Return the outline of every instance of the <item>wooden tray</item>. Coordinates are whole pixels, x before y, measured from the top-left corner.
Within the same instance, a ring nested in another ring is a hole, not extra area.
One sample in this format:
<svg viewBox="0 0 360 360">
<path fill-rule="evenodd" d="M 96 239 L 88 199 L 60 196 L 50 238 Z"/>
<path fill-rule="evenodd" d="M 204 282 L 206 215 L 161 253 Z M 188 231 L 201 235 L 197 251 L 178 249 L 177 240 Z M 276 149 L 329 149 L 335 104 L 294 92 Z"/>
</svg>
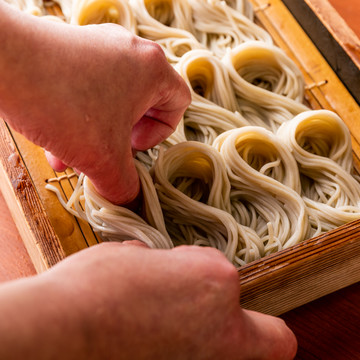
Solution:
<svg viewBox="0 0 360 360">
<path fill-rule="evenodd" d="M 275 315 L 282 313 L 360 280 L 360 219 L 357 221 L 283 251 L 247 265 L 239 269 L 239 275 L 242 288 L 241 302 L 243 307 Z M 52 170 L 47 163 L 42 150 L 8 128 L 4 122 L 0 121 L 0 190 L 2 191 L 37 271 L 40 272 L 50 267 L 68 255 L 100 242 L 88 224 L 72 217 L 54 198 L 54 194 L 45 189 L 46 180 L 59 175 Z M 276 42 L 297 64 L 303 73 L 307 84 L 306 98 L 313 109 L 324 108 L 337 112 L 351 130 L 355 169 L 360 169 L 360 123 L 355 120 L 360 117 L 360 108 L 344 85 L 291 14 L 281 0 L 252 0 L 259 21 L 271 34 Z M 75 179 L 65 179 L 60 182 L 60 189 L 66 198 L 71 194 Z"/>
</svg>

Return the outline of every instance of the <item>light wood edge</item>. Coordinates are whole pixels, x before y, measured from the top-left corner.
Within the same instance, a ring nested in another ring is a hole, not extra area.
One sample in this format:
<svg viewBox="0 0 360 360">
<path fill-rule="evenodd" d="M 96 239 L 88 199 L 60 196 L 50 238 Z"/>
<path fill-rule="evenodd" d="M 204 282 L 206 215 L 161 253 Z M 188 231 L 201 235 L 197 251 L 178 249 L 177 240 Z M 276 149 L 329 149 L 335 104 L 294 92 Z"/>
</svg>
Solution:
<svg viewBox="0 0 360 360">
<path fill-rule="evenodd" d="M 38 195 L 35 187 L 16 147 L 8 129 L 5 123 L 0 118 L 0 188 L 27 250 L 37 272 L 41 272 L 54 265 L 65 257 L 65 255 L 58 238 L 46 214 Z"/>
</svg>

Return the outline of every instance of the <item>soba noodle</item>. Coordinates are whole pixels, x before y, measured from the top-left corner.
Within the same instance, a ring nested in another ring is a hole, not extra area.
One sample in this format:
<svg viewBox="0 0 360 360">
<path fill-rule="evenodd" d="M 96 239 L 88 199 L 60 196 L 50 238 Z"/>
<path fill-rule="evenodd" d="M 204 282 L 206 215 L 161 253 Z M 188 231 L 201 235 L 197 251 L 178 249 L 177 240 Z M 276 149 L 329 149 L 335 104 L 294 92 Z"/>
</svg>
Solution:
<svg viewBox="0 0 360 360">
<path fill-rule="evenodd" d="M 44 13 L 44 8 L 43 4 L 41 0 L 5 0 L 5 3 L 6 2 L 15 8 L 21 11 L 37 16 L 42 16 Z"/>
</svg>

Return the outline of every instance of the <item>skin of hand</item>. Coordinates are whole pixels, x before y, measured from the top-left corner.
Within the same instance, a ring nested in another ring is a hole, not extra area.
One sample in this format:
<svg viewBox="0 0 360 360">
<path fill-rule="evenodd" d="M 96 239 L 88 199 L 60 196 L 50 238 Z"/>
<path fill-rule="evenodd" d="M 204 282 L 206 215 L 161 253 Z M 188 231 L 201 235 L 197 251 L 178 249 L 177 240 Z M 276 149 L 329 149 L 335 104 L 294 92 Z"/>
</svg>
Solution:
<svg viewBox="0 0 360 360">
<path fill-rule="evenodd" d="M 186 84 L 167 61 L 162 50 L 157 44 L 135 36 L 120 26 L 110 24 L 83 26 L 74 26 L 42 20 L 32 16 L 21 15 L 0 1 L 0 12 L 2 16 L 0 27 L 0 116 L 15 129 L 36 144 L 45 148 L 51 165 L 58 170 L 64 170 L 64 165 L 73 167 L 89 176 L 99 193 L 112 202 L 124 204 L 134 199 L 139 191 L 139 181 L 133 160 L 133 151 L 148 149 L 168 137 L 175 129 L 191 100 L 189 90 Z"/>
<path fill-rule="evenodd" d="M 103 243 L 71 256 L 47 272 L 36 277 L 2 285 L 0 293 L 0 331 L 2 338 L 0 345 L 0 358 L 13 359 L 89 359 L 145 359 L 149 360 L 224 359 L 254 359 L 279 360 L 292 359 L 295 355 L 297 343 L 294 336 L 281 319 L 241 309 L 239 303 L 240 289 L 237 271 L 220 252 L 215 249 L 183 246 L 170 250 L 151 250 L 147 248 L 116 243 Z M 38 349 L 34 354 L 34 343 Z"/>
</svg>

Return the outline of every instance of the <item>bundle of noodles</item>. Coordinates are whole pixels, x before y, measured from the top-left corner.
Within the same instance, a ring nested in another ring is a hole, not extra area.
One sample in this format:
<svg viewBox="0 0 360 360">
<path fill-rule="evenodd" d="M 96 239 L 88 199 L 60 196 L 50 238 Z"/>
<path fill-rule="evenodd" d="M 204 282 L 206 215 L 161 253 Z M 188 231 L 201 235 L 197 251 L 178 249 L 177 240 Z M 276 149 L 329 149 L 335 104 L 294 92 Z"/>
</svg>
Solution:
<svg viewBox="0 0 360 360">
<path fill-rule="evenodd" d="M 54 0 L 60 7 L 63 14 L 66 22 L 69 23 L 70 23 L 72 14 L 72 10 L 73 2 L 76 0 Z"/>
<path fill-rule="evenodd" d="M 41 16 L 45 13 L 42 0 L 5 0 L 5 2 L 9 4 L 13 7 L 19 10 L 35 16 Z"/>
<path fill-rule="evenodd" d="M 262 126 L 275 132 L 284 121 L 289 120 L 301 112 L 308 110 L 306 106 L 302 104 L 304 91 L 304 81 L 301 72 L 292 61 L 282 50 L 274 45 L 250 41 L 228 51 L 222 60 L 228 70 L 238 101 L 243 116 L 253 125 Z"/>
<path fill-rule="evenodd" d="M 300 195 L 301 186 L 297 164 L 290 151 L 272 132 L 260 127 L 250 126 L 228 131 L 219 136 L 213 146 L 218 149 L 225 161 L 231 185 L 232 212 L 237 221 L 254 229 L 264 243 L 266 254 L 289 247 L 307 238 L 310 234 L 310 228 L 305 204 Z"/>
<path fill-rule="evenodd" d="M 161 151 L 153 169 L 153 178 L 165 219 L 167 229 L 175 245 L 186 244 L 208 246 L 214 247 L 222 251 L 230 261 L 240 264 L 259 258 L 263 253 L 262 243 L 254 231 L 237 223 L 231 214 L 230 197 L 230 184 L 226 172 L 225 165 L 220 155 L 213 147 L 196 142 L 185 142 L 171 147 L 165 152 Z"/>
<path fill-rule="evenodd" d="M 45 16 L 41 16 L 41 19 L 48 20 L 50 21 L 63 23 L 66 21 L 64 19 L 58 16 L 54 15 L 43 15 Z"/>
<path fill-rule="evenodd" d="M 233 113 L 238 107 L 236 96 L 232 88 L 228 73 L 220 60 L 207 50 L 192 50 L 185 54 L 175 67 L 187 84 L 190 89 L 192 96 L 192 102 L 185 113 L 184 118 L 185 135 L 188 140 L 196 140 L 204 143 L 211 144 L 218 135 L 227 130 L 244 126 L 250 124 L 238 113 Z"/>
<path fill-rule="evenodd" d="M 245 0 L 226 0 L 224 1 L 228 4 L 227 5 L 236 10 L 247 17 L 252 21 L 254 21 L 254 14 L 252 5 L 249 1 Z"/>
<path fill-rule="evenodd" d="M 212 0 L 187 0 L 192 8 L 192 13 L 194 24 L 196 30 L 195 35 L 201 44 L 202 44 L 220 58 L 224 56 L 227 48 L 233 48 L 245 42 L 252 40 L 257 40 L 272 44 L 272 38 L 266 31 L 257 25 L 251 20 L 236 10 L 227 5 L 224 1 Z"/>
<path fill-rule="evenodd" d="M 186 53 L 175 67 L 179 73 L 187 83 L 192 93 L 192 101 L 208 103 L 210 101 L 220 106 L 232 111 L 236 111 L 238 108 L 237 101 L 229 76 L 228 71 L 217 57 L 213 56 L 211 52 L 207 50 L 194 50 Z"/>
<path fill-rule="evenodd" d="M 214 104 L 192 103 L 185 113 L 184 118 L 184 130 L 187 141 L 188 140 L 198 141 L 207 144 L 212 145 L 214 141 L 218 136 L 220 134 L 228 130 L 249 125 L 249 124 L 238 112 L 234 113 Z"/>
<path fill-rule="evenodd" d="M 121 241 L 137 239 L 142 241 L 152 248 L 172 248 L 173 244 L 166 230 L 161 209 L 152 180 L 148 172 L 143 165 L 136 161 L 136 166 L 140 179 L 144 202 L 142 218 L 138 215 L 126 208 L 114 205 L 99 195 L 87 177 L 82 174 L 80 176 L 76 188 L 67 203 L 64 202 L 58 189 L 51 184 L 47 184 L 46 188 L 55 192 L 63 206 L 72 214 L 87 221 L 92 226 L 93 230 L 99 234 L 103 240 Z"/>
<path fill-rule="evenodd" d="M 301 175 L 302 195 L 308 209 L 313 227 L 319 231 L 326 231 L 356 219 L 360 218 L 360 185 L 351 174 L 352 165 L 351 150 L 351 140 L 349 131 L 343 122 L 335 113 L 325 110 L 304 112 L 279 128 L 278 135 L 289 147 L 298 163 Z"/>
<path fill-rule="evenodd" d="M 192 12 L 191 8 L 186 0 L 129 0 L 134 9 L 138 10 L 137 14 L 139 14 L 141 19 L 145 19 L 144 24 L 149 20 L 148 16 L 167 27 L 182 29 L 192 33 L 194 33 L 194 29 L 192 21 Z"/>
<path fill-rule="evenodd" d="M 77 25 L 97 24 L 106 23 L 114 23 L 122 25 L 125 28 L 135 34 L 137 34 L 137 26 L 134 14 L 127 0 L 74 0 L 72 6 L 71 18 L 70 23 Z"/>
<path fill-rule="evenodd" d="M 136 17 L 139 35 L 145 38 L 155 41 L 160 44 L 163 48 L 167 57 L 171 63 L 175 63 L 180 59 L 183 54 L 192 49 L 204 48 L 196 39 L 191 32 L 193 31 L 192 18 L 190 13 L 191 9 L 188 5 L 187 1 L 179 0 L 130 0 L 129 2 Z"/>
<path fill-rule="evenodd" d="M 182 56 L 193 49 L 197 49 L 202 48 L 201 44 L 194 38 L 186 37 L 179 38 L 175 37 L 169 38 L 162 38 L 155 41 L 163 48 L 163 49 L 167 59 L 169 63 L 173 64 L 177 64 L 181 60 Z"/>
</svg>

